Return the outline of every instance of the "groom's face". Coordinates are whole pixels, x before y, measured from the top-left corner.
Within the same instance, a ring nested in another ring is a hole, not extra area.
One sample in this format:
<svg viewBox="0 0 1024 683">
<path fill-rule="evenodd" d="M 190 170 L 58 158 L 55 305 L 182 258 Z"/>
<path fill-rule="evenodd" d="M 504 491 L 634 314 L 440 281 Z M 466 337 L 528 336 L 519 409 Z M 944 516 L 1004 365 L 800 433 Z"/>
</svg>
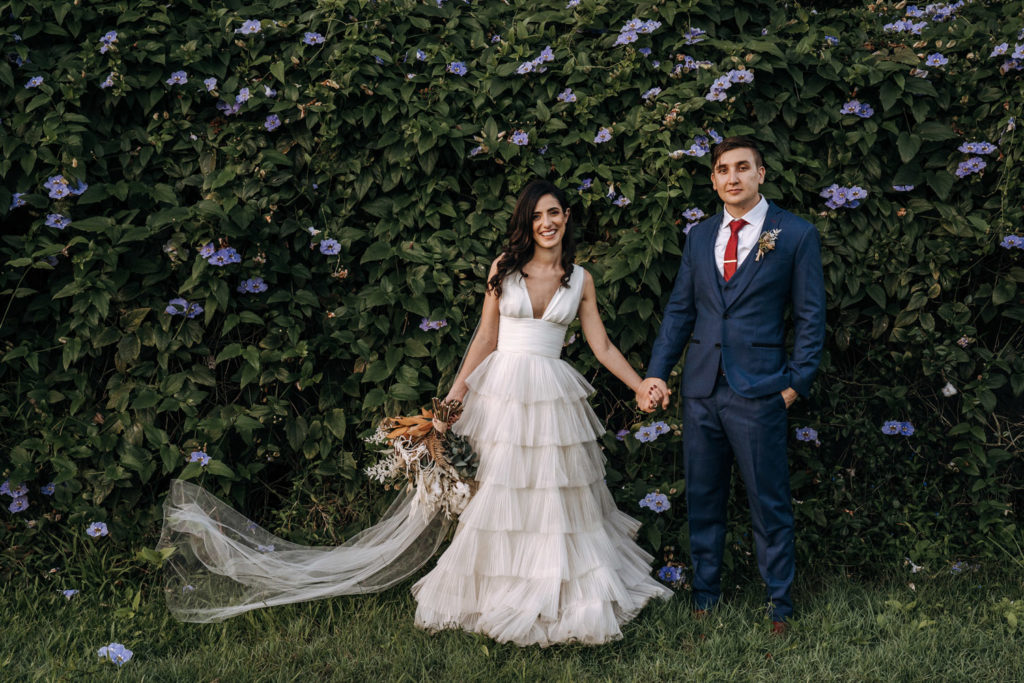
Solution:
<svg viewBox="0 0 1024 683">
<path fill-rule="evenodd" d="M 764 182 L 765 168 L 757 163 L 755 151 L 749 148 L 736 148 L 722 153 L 715 163 L 711 176 L 713 187 L 732 215 L 739 217 L 754 207 L 760 199 L 759 186 Z"/>
</svg>

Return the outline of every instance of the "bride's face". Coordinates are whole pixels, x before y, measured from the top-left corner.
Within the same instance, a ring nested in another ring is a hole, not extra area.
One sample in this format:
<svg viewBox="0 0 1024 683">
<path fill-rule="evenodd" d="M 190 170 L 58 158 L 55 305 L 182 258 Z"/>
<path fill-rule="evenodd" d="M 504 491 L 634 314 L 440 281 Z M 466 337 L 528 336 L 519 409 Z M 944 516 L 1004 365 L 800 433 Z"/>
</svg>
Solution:
<svg viewBox="0 0 1024 683">
<path fill-rule="evenodd" d="M 555 195 L 548 194 L 543 196 L 538 200 L 533 213 L 532 220 L 533 238 L 536 246 L 543 248 L 553 248 L 561 244 L 564 234 L 569 215 L 568 210 L 563 210 Z"/>
</svg>

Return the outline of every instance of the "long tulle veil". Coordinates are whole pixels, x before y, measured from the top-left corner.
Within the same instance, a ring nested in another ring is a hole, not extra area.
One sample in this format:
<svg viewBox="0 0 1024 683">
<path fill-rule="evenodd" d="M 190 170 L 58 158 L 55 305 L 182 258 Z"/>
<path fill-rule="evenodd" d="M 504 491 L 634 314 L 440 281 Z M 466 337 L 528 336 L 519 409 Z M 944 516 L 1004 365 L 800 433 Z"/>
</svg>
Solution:
<svg viewBox="0 0 1024 683">
<path fill-rule="evenodd" d="M 175 548 L 165 565 L 165 595 L 168 608 L 178 620 L 192 622 L 216 622 L 258 608 L 337 596 L 382 591 L 400 582 L 418 570 L 432 557 L 453 523 L 440 510 L 428 515 L 414 504 L 414 493 L 410 486 L 401 491 L 378 522 L 336 547 L 317 547 L 294 544 L 272 534 L 199 486 L 180 480 L 173 480 L 163 506 L 163 525 L 158 548 Z"/>
</svg>

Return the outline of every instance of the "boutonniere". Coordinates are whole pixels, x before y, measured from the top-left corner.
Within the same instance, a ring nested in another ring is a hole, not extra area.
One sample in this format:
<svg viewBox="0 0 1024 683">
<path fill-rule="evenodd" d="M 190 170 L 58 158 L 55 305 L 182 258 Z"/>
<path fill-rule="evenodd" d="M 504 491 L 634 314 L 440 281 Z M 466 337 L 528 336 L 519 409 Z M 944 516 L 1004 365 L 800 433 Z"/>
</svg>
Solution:
<svg viewBox="0 0 1024 683">
<path fill-rule="evenodd" d="M 773 230 L 762 232 L 758 241 L 758 248 L 755 261 L 760 261 L 762 257 L 766 255 L 770 251 L 774 250 L 776 241 L 781 231 L 780 229 L 773 229 Z"/>
</svg>

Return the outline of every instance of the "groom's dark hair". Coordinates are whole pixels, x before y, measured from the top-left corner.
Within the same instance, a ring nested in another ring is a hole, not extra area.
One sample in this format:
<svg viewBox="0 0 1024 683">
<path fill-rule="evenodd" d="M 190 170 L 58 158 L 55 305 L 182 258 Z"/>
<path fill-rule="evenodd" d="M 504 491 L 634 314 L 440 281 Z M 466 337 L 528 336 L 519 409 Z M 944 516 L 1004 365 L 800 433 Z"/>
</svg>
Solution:
<svg viewBox="0 0 1024 683">
<path fill-rule="evenodd" d="M 742 135 L 725 138 L 712 148 L 712 168 L 713 170 L 720 156 L 730 150 L 743 148 L 750 149 L 754 152 L 755 160 L 758 167 L 764 166 L 763 155 L 756 140 L 748 136 Z"/>
</svg>

